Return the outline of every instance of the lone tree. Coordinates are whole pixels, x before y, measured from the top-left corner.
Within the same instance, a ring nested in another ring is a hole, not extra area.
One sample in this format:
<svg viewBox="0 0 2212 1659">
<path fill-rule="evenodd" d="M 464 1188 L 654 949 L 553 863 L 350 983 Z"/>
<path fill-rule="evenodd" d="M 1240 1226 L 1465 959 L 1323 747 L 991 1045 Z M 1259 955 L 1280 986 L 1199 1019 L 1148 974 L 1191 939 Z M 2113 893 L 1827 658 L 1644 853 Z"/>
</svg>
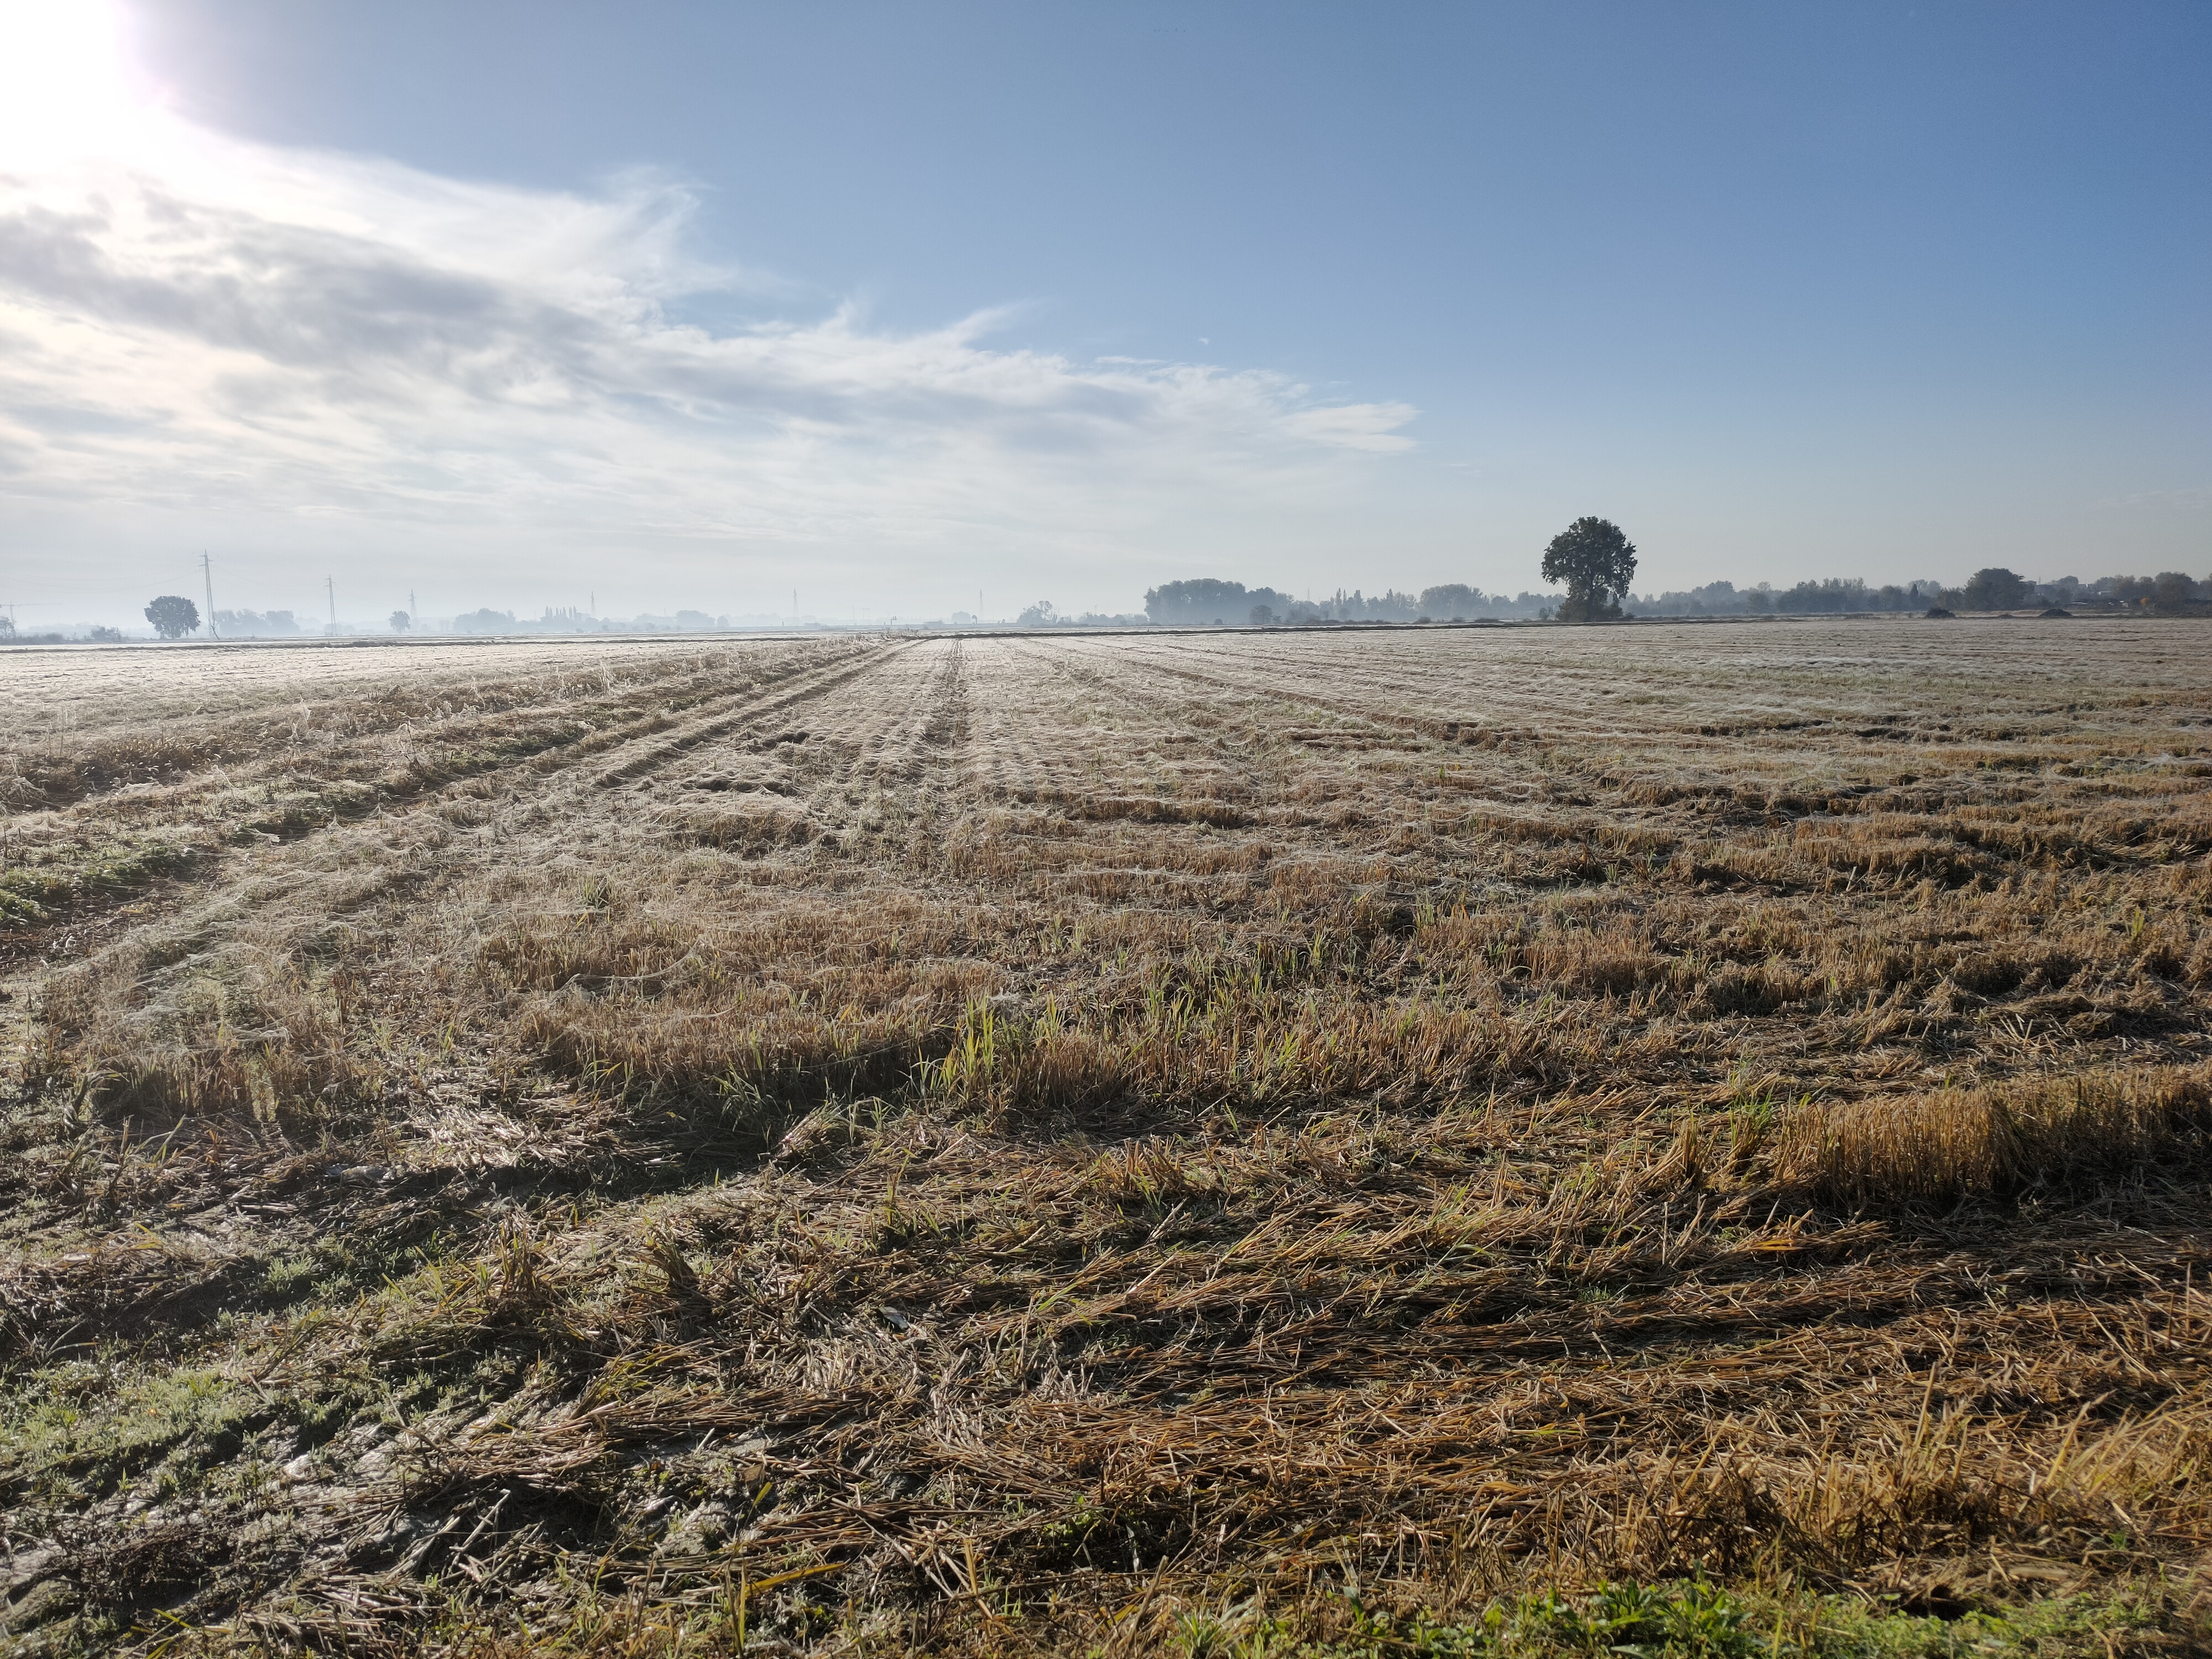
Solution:
<svg viewBox="0 0 2212 1659">
<path fill-rule="evenodd" d="M 2033 596 L 2033 584 L 2006 568 L 1986 568 L 1975 572 L 1960 592 L 1966 607 L 1973 610 L 2006 610 L 2026 605 Z"/>
<path fill-rule="evenodd" d="M 1565 582 L 1569 595 L 1558 611 L 1559 620 L 1578 623 L 1620 617 L 1620 599 L 1626 597 L 1637 566 L 1636 548 L 1615 525 L 1596 517 L 1585 516 L 1577 520 L 1547 545 L 1540 572 L 1546 582 Z"/>
<path fill-rule="evenodd" d="M 193 601 L 180 596 L 165 595 L 155 598 L 145 607 L 143 614 L 160 635 L 166 639 L 177 639 L 197 630 L 200 625 L 200 616 Z"/>
<path fill-rule="evenodd" d="M 389 617 L 389 624 L 392 631 L 397 634 L 407 632 L 410 626 L 411 619 L 408 612 L 396 610 Z"/>
</svg>

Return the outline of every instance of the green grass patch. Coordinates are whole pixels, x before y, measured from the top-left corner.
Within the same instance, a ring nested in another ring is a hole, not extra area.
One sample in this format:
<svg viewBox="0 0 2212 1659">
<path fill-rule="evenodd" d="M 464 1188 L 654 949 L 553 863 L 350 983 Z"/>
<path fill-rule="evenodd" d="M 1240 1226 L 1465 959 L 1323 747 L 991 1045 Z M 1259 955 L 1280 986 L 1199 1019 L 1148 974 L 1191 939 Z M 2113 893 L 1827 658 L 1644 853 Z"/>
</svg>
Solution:
<svg viewBox="0 0 2212 1659">
<path fill-rule="evenodd" d="M 108 846 L 88 850 L 83 859 L 14 869 L 0 874 L 0 927 L 35 926 L 51 920 L 54 912 L 66 910 L 91 898 L 136 890 L 164 876 L 186 873 L 192 868 L 198 855 L 195 849 L 165 842 L 132 848 Z"/>
<path fill-rule="evenodd" d="M 2200 1650 L 2203 1632 L 2185 1628 L 2185 1617 L 2154 1589 L 2107 1595 L 2076 1595 L 1940 1619 L 1834 1596 L 1737 1595 L 1702 1580 L 1656 1585 L 1607 1584 L 1582 1595 L 1548 1590 L 1495 1603 L 1474 1618 L 1444 1619 L 1422 1610 L 1402 1615 L 1376 1612 L 1351 1601 L 1346 1626 L 1324 1638 L 1303 1634 L 1273 1620 L 1240 1627 L 1238 1621 L 1187 1614 L 1179 1631 L 1182 1659 L 2035 1659 Z"/>
<path fill-rule="evenodd" d="M 63 1365 L 42 1377 L 44 1387 L 23 1390 L 0 1434 L 7 1448 L 0 1455 L 0 1491 L 12 1490 L 46 1504 L 77 1503 L 112 1492 L 121 1482 L 153 1471 L 164 1495 L 196 1491 L 204 1474 L 235 1455 L 247 1431 L 270 1414 L 267 1404 L 219 1372 L 195 1368 L 127 1371 L 119 1376 L 112 1364 L 92 1361 Z"/>
</svg>

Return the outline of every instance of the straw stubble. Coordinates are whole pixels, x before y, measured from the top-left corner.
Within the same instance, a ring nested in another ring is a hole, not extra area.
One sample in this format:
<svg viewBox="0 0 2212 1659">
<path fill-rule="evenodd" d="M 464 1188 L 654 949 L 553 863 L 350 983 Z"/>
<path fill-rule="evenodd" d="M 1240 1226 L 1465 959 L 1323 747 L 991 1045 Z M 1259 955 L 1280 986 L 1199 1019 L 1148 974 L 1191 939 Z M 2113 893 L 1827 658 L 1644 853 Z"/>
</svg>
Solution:
<svg viewBox="0 0 2212 1659">
<path fill-rule="evenodd" d="M 1888 622 L 1729 628 L 811 641 L 10 655 L 0 930 L 11 1030 L 3 1488 L 15 1541 L 8 1628 L 57 1650 L 168 1639 L 345 1648 L 720 1644 L 1018 1650 L 1164 1643 L 1197 1618 L 1340 1630 L 1343 1589 L 1449 1615 L 1516 1589 L 1683 1577 L 1963 1607 L 2158 1582 L 2179 1633 L 2208 1525 L 2204 1350 L 2212 721 L 2198 623 L 1934 629 Z"/>
</svg>

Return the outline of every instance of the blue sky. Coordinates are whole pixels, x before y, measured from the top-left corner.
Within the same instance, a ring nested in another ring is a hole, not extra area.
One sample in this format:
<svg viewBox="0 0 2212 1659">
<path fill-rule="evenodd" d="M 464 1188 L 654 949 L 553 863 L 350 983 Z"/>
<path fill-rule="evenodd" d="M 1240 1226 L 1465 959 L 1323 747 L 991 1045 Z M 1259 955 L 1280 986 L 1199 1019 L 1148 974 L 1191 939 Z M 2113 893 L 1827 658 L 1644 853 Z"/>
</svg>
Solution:
<svg viewBox="0 0 2212 1659">
<path fill-rule="evenodd" d="M 1639 587 L 1832 575 L 1955 578 L 1992 562 L 2044 575 L 2212 567 L 2212 132 L 2202 94 L 2212 21 L 2203 5 L 833 6 L 294 3 L 289 0 L 141 0 L 116 14 L 121 112 L 57 144 L 1 126 L 0 335 L 27 348 L 0 363 L 0 553 L 14 596 L 90 613 L 210 545 L 246 603 L 306 605 L 333 568 L 368 615 L 406 586 L 431 610 L 552 604 L 743 611 L 925 616 L 961 606 L 1133 609 L 1156 580 L 1212 574 L 1297 589 L 1466 580 L 1492 590 L 1532 586 L 1543 541 L 1585 511 L 1616 518 L 1644 549 Z M 0 0 L 0 33 L 44 46 L 41 0 Z"/>
</svg>

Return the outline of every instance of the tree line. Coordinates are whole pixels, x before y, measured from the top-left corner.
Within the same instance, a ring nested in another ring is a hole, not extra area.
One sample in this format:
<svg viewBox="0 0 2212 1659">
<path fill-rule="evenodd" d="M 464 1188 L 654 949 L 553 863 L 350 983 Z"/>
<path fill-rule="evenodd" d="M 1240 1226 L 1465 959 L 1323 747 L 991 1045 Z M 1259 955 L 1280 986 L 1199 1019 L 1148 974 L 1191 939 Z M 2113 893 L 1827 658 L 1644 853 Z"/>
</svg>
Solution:
<svg viewBox="0 0 2212 1659">
<path fill-rule="evenodd" d="M 2144 611 L 2164 615 L 2185 614 L 2212 603 L 2212 580 L 2197 580 L 2183 573 L 2168 572 L 2152 576 L 2110 575 L 2086 580 L 2072 575 L 2039 581 L 1998 566 L 1978 571 L 1963 585 L 1949 586 L 1933 581 L 1873 586 L 1857 579 L 1805 580 L 1784 590 L 1765 583 L 1741 590 L 1723 580 L 1692 589 L 1637 597 L 1628 603 L 1632 614 L 1659 617 L 1922 611 L 1929 608 L 1980 611 L 2054 608 L 2100 611 Z"/>
<path fill-rule="evenodd" d="M 2083 609 L 2171 615 L 2212 612 L 2212 581 L 2172 570 L 2153 575 L 2034 580 L 2002 567 L 1984 568 L 1955 588 L 1932 581 L 1872 586 L 1858 578 L 1807 580 L 1783 590 L 1765 583 L 1741 590 L 1728 581 L 1639 597 L 1632 592 L 1638 550 L 1615 524 L 1584 515 L 1552 539 L 1540 560 L 1542 580 L 1564 585 L 1564 592 L 1487 594 L 1470 584 L 1437 584 L 1415 593 L 1390 589 L 1374 596 L 1340 589 L 1322 601 L 1218 578 L 1186 579 L 1147 590 L 1144 616 L 1060 615 L 1049 601 L 1039 600 L 1020 614 L 1020 626 L 1163 624 L 1271 626 L 1340 623 L 1513 620 L 1603 621 L 1633 617 L 1922 611 L 1929 615 L 2039 609 L 2045 615 Z M 628 623 L 550 607 L 535 626 L 488 608 L 453 618 L 449 626 L 462 633 L 726 630 L 732 620 L 686 611 L 670 617 L 641 616 Z M 303 631 L 290 611 L 218 611 L 213 618 L 221 635 L 232 638 L 285 636 Z M 163 639 L 180 639 L 200 629 L 199 609 L 182 595 L 161 595 L 145 606 L 144 616 Z M 0 614 L 0 642 L 60 641 L 62 635 L 20 636 L 9 617 Z M 395 611 L 389 627 L 406 634 L 419 620 Z M 100 627 L 90 637 L 121 639 L 119 630 Z"/>
<path fill-rule="evenodd" d="M 1429 586 L 1416 592 L 1389 589 L 1373 594 L 1345 588 L 1318 599 L 1297 597 L 1268 586 L 1248 587 L 1241 583 L 1212 578 L 1170 582 L 1146 592 L 1143 619 L 1157 624 L 1267 625 L 1382 621 L 1395 622 L 1534 618 L 1555 610 L 1564 594 L 1523 592 L 1516 595 L 1490 594 L 1474 586 L 1455 583 Z"/>
<path fill-rule="evenodd" d="M 1554 538 L 1543 554 L 1541 576 L 1564 592 L 1487 594 L 1470 585 L 1453 584 L 1368 596 L 1355 589 L 1318 600 L 1216 578 L 1193 579 L 1164 584 L 1145 593 L 1146 619 L 1158 624 L 1276 625 L 1370 621 L 1451 621 L 1537 619 L 1582 622 L 1647 617 L 2082 610 L 2185 614 L 2212 609 L 2212 579 L 2199 580 L 2181 572 L 2039 580 L 2002 567 L 1984 568 L 1955 587 L 1935 580 L 1873 586 L 1856 578 L 1807 580 L 1784 589 L 1764 582 L 1741 590 L 1724 580 L 1692 589 L 1638 596 L 1631 591 L 1638 562 L 1636 545 L 1608 520 L 1586 515 Z M 1036 620 L 1049 620 L 1049 606 L 1033 608 Z"/>
</svg>

